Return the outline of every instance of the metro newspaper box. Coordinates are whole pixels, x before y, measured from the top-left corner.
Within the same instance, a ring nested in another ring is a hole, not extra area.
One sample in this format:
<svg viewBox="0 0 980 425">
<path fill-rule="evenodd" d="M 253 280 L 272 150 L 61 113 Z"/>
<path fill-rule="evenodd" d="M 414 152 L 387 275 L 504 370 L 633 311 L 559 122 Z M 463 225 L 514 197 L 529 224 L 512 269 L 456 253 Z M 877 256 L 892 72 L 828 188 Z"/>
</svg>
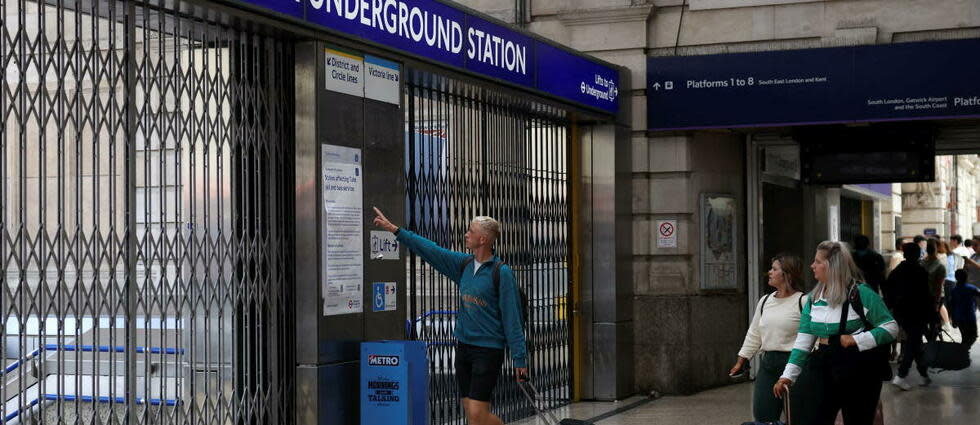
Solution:
<svg viewBox="0 0 980 425">
<path fill-rule="evenodd" d="M 426 352 L 426 343 L 422 341 L 382 341 L 361 343 L 361 425 L 427 425 L 429 416 L 428 405 L 428 372 Z"/>
</svg>

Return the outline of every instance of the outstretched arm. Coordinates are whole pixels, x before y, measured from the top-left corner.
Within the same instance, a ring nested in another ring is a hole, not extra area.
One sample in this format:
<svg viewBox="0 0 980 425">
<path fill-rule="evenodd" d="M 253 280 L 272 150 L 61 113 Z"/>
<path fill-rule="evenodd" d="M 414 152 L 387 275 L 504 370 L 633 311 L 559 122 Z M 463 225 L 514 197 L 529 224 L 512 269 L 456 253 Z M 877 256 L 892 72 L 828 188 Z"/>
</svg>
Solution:
<svg viewBox="0 0 980 425">
<path fill-rule="evenodd" d="M 402 229 L 390 222 L 377 207 L 373 207 L 375 214 L 374 224 L 381 229 L 395 233 L 399 241 L 421 257 L 441 273 L 458 283 L 461 278 L 461 269 L 470 256 L 466 254 L 449 250 L 438 246 L 433 242 L 406 229 Z"/>
</svg>

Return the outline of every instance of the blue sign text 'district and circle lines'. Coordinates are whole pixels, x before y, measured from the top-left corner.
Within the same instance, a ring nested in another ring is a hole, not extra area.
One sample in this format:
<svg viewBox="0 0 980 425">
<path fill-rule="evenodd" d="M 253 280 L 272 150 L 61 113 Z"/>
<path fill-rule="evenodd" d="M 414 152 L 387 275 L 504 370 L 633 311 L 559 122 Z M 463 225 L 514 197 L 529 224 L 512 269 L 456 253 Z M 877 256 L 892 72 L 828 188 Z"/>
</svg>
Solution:
<svg viewBox="0 0 980 425">
<path fill-rule="evenodd" d="M 619 74 L 617 69 L 533 38 L 521 32 L 434 0 L 238 0 L 252 5 L 271 10 L 327 28 L 438 62 L 517 85 L 539 90 L 548 94 L 614 114 L 618 111 Z"/>
</svg>

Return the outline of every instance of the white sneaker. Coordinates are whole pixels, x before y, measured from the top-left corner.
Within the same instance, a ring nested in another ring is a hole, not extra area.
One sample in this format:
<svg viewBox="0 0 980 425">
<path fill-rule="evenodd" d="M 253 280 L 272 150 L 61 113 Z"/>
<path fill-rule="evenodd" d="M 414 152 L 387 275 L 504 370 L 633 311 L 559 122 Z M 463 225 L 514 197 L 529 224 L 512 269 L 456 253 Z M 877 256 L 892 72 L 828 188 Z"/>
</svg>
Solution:
<svg viewBox="0 0 980 425">
<path fill-rule="evenodd" d="M 904 391 L 907 391 L 911 389 L 911 385 L 903 378 L 896 375 L 892 381 L 890 382 L 894 385 L 898 387 Z"/>
</svg>

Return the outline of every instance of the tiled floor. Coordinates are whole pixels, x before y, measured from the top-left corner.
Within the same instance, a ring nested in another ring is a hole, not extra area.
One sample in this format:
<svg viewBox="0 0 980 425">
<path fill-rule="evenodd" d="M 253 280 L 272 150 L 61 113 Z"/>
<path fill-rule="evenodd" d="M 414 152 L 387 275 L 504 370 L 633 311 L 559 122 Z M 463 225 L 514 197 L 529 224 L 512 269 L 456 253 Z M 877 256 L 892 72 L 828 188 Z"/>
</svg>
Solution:
<svg viewBox="0 0 980 425">
<path fill-rule="evenodd" d="M 902 391 L 890 384 L 884 386 L 882 395 L 885 423 L 889 425 L 935 424 L 952 425 L 980 425 L 980 343 L 974 345 L 972 352 L 972 366 L 966 370 L 933 374 L 933 384 L 929 387 L 918 387 L 918 375 L 913 371 L 909 380 L 915 387 L 909 391 Z M 699 424 L 737 425 L 751 419 L 751 383 L 744 383 L 706 391 L 690 396 L 666 396 L 598 421 L 597 425 Z M 555 413 L 558 419 L 568 417 L 583 419 L 592 418 L 639 401 L 640 397 L 632 398 L 614 403 L 602 402 L 588 402 L 578 403 L 559 409 Z M 544 421 L 535 418 L 516 423 L 520 425 L 546 425 Z M 956 340 L 960 336 L 953 329 L 952 334 Z"/>
</svg>

